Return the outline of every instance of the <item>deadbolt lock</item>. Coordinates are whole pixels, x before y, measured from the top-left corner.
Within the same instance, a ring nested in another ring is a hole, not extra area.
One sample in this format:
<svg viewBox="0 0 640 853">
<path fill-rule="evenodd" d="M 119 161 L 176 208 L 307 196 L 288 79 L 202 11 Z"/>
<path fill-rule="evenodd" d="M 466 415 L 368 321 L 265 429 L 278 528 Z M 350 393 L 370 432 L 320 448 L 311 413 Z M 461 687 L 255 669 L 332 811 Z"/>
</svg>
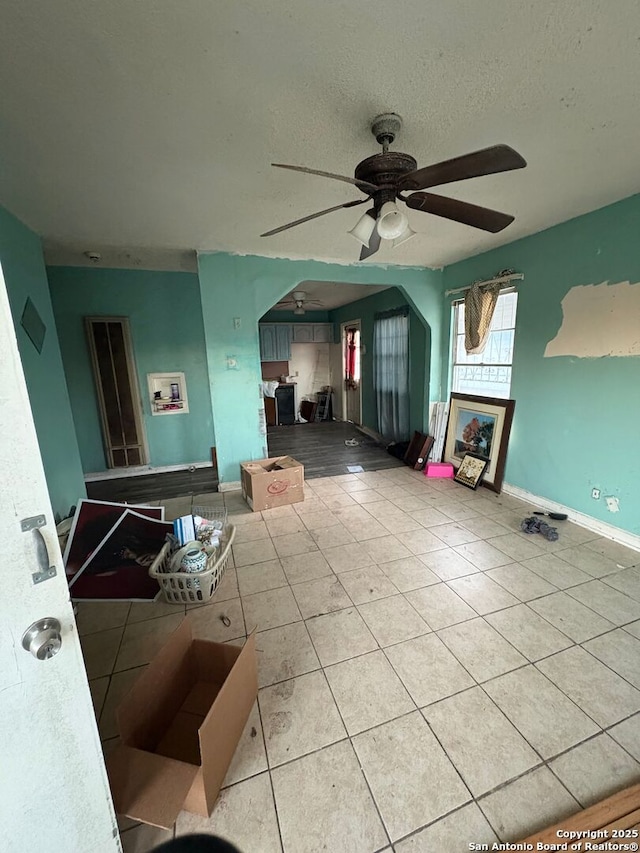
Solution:
<svg viewBox="0 0 640 853">
<path fill-rule="evenodd" d="M 60 649 L 62 641 L 61 632 L 61 625 L 59 621 L 52 617 L 46 617 L 33 623 L 25 632 L 22 638 L 22 645 L 24 649 L 28 651 L 35 657 L 40 660 L 45 660 L 50 658 L 57 654 Z"/>
</svg>

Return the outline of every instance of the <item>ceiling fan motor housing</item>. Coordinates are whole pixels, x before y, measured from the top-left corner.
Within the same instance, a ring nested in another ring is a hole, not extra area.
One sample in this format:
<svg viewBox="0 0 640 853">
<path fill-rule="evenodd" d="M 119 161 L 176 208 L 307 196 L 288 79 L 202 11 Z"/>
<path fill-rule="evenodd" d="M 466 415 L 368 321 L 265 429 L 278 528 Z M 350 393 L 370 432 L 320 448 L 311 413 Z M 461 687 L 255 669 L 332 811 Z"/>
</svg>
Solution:
<svg viewBox="0 0 640 853">
<path fill-rule="evenodd" d="M 374 201 L 377 208 L 381 207 L 384 202 L 396 200 L 397 193 L 395 188 L 401 176 L 414 171 L 417 167 L 417 162 L 412 156 L 399 152 L 387 152 L 373 155 L 360 162 L 356 167 L 354 175 L 356 179 L 366 181 L 380 187 L 380 191 L 374 194 Z"/>
</svg>

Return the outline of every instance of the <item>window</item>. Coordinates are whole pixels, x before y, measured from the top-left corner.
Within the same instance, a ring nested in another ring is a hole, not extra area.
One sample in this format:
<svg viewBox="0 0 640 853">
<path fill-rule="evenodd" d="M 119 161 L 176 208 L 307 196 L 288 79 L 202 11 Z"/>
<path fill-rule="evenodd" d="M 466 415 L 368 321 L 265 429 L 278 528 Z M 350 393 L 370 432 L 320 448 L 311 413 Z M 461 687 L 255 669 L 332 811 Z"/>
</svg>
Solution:
<svg viewBox="0 0 640 853">
<path fill-rule="evenodd" d="M 453 354 L 452 391 L 461 393 L 500 398 L 509 398 L 510 393 L 517 301 L 517 294 L 515 290 L 503 291 L 499 296 L 492 320 L 487 344 L 483 353 L 468 355 L 465 350 L 465 308 L 463 300 L 453 303 L 455 336 Z"/>
</svg>

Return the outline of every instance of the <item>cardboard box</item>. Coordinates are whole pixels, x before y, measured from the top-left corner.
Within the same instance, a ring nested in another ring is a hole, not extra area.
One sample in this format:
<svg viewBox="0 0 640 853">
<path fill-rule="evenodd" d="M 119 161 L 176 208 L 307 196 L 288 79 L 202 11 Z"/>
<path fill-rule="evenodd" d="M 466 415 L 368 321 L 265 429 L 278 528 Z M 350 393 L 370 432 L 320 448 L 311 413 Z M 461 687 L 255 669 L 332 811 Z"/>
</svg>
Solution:
<svg viewBox="0 0 640 853">
<path fill-rule="evenodd" d="M 304 466 L 289 456 L 283 456 L 241 463 L 241 480 L 243 496 L 253 511 L 260 511 L 298 502 L 304 500 Z"/>
<path fill-rule="evenodd" d="M 181 809 L 206 817 L 210 815 L 257 695 L 257 670 L 254 634 L 250 635 L 243 647 L 192 638 L 191 622 L 186 618 L 151 662 L 117 709 L 116 714 L 121 743 L 107 758 L 107 767 L 116 811 L 133 819 L 167 829 L 171 829 Z"/>
</svg>

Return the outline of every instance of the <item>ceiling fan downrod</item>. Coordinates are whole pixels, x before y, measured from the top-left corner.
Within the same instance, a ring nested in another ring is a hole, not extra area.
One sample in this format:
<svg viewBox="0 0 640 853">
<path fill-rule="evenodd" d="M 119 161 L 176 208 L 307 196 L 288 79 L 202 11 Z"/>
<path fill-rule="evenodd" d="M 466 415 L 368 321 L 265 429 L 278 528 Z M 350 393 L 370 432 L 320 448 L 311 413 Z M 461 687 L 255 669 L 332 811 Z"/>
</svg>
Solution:
<svg viewBox="0 0 640 853">
<path fill-rule="evenodd" d="M 400 116 L 394 113 L 386 113 L 378 116 L 372 121 L 371 130 L 377 141 L 383 148 L 383 153 L 387 154 L 389 145 L 393 143 L 397 134 L 399 133 L 402 127 L 402 120 Z"/>
</svg>

